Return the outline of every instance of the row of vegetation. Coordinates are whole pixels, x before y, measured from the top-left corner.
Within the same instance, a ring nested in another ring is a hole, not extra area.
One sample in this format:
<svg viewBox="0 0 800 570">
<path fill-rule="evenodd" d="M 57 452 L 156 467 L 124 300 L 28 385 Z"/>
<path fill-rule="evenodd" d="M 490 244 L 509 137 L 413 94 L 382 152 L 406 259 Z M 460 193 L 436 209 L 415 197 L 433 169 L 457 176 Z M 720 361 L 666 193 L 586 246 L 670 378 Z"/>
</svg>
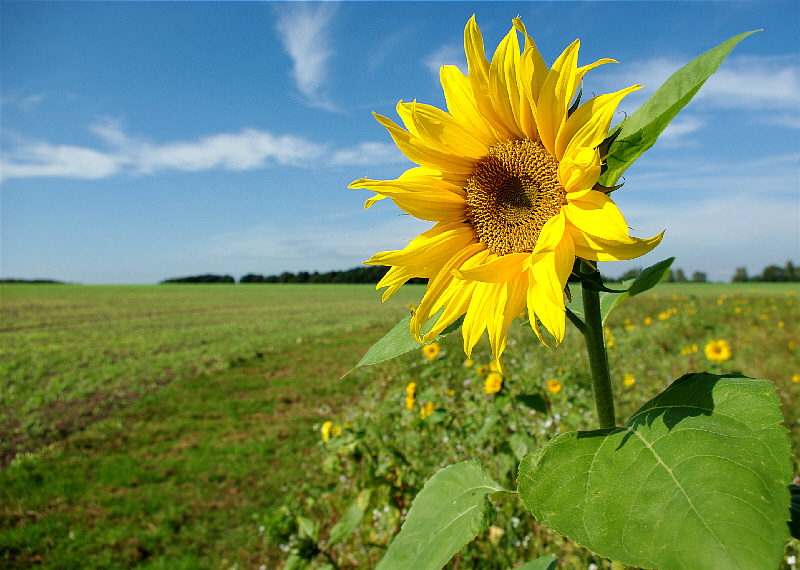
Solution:
<svg viewBox="0 0 800 570">
<path fill-rule="evenodd" d="M 324 273 L 303 271 L 296 273 L 284 272 L 279 275 L 263 275 L 250 273 L 241 277 L 238 283 L 378 283 L 388 270 L 388 267 L 378 266 L 358 267 L 343 271 L 333 271 Z M 790 260 L 784 267 L 769 265 L 759 274 L 749 277 L 746 267 L 737 268 L 731 282 L 800 282 L 800 270 Z M 235 279 L 229 275 L 206 274 L 202 275 L 167 279 L 161 283 L 236 283 Z M 670 272 L 667 282 L 686 283 L 690 282 L 699 283 L 708 282 L 706 272 L 696 271 L 689 278 L 681 268 Z M 634 268 L 617 277 L 604 276 L 604 281 L 619 282 L 635 278 L 642 272 L 642 268 Z M 425 279 L 414 278 L 409 283 L 426 283 Z"/>
</svg>

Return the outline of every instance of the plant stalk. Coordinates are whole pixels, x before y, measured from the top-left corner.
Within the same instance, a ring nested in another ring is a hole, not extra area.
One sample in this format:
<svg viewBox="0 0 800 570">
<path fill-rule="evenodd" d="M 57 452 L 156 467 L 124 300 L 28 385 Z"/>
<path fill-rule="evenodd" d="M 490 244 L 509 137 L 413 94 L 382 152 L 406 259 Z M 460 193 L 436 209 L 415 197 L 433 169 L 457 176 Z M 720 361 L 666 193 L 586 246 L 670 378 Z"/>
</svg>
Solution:
<svg viewBox="0 0 800 570">
<path fill-rule="evenodd" d="M 588 289 L 582 285 L 582 293 L 584 308 L 585 328 L 581 331 L 584 335 L 586 343 L 592 377 L 592 387 L 598 416 L 601 428 L 616 427 L 613 392 L 611 382 L 607 354 L 604 340 L 599 291 Z M 581 259 L 582 269 L 586 273 L 597 270 L 585 261 Z"/>
</svg>

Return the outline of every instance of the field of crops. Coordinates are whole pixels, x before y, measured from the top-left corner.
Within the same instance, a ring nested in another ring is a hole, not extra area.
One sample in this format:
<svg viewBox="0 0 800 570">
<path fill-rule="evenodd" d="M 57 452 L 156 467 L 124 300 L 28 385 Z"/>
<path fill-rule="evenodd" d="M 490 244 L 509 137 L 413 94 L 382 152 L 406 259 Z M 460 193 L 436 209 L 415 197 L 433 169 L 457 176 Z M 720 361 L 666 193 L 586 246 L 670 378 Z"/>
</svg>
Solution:
<svg viewBox="0 0 800 570">
<path fill-rule="evenodd" d="M 371 286 L 299 285 L 108 287 L 2 285 L 0 438 L 8 459 L 0 477 L 0 560 L 7 567 L 88 568 L 278 568 L 301 542 L 304 523 L 322 542 L 354 501 L 367 502 L 367 515 L 353 534 L 319 557 L 311 567 L 370 568 L 380 557 L 412 499 L 436 469 L 474 456 L 482 460 L 496 479 L 511 487 L 520 453 L 561 431 L 596 427 L 583 339 L 572 329 L 558 349 L 543 348 L 526 326 L 512 325 L 506 359 L 510 374 L 503 393 L 541 394 L 548 410 L 514 417 L 501 412 L 508 399 L 485 395 L 483 381 L 492 356 L 486 338 L 477 345 L 471 362 L 465 362 L 459 332 L 442 339 L 440 353 L 430 360 L 419 351 L 338 379 L 421 295 L 422 287 L 407 287 L 384 306 Z M 793 472 L 800 475 L 800 389 L 798 287 L 793 285 L 663 285 L 622 305 L 610 318 L 606 332 L 615 391 L 624 418 L 682 374 L 693 371 L 738 372 L 775 382 L 793 449 Z M 535 523 L 518 502 L 504 501 L 491 532 L 475 541 L 452 563 L 462 568 L 508 568 L 546 553 L 559 556 L 562 569 L 609 565 Z M 712 338 L 728 341 L 732 357 L 717 365 L 706 359 L 703 349 Z M 409 383 L 416 383 L 416 405 L 407 410 L 405 400 Z M 531 440 L 507 438 L 524 427 Z M 788 547 L 786 560 L 799 552 L 796 540 Z M 324 443 L 319 428 L 330 420 Z"/>
</svg>

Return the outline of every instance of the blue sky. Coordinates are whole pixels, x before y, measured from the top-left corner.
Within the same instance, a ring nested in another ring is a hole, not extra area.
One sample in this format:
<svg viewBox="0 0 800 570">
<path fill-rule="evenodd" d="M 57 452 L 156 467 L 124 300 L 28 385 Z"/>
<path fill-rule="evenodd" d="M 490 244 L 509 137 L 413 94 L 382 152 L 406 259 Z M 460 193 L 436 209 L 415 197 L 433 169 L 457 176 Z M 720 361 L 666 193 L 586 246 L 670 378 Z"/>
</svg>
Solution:
<svg viewBox="0 0 800 570">
<path fill-rule="evenodd" d="M 672 256 L 685 272 L 706 271 L 711 279 L 728 281 L 738 265 L 756 274 L 767 264 L 800 260 L 800 5 L 796 2 L 345 2 L 341 3 L 91 2 L 3 2 L 0 6 L 0 153 L 0 277 L 48 278 L 85 283 L 154 283 L 164 278 L 210 272 L 235 276 L 352 268 L 378 251 L 397 249 L 431 225 L 404 215 L 387 200 L 365 212 L 366 191 L 346 188 L 357 177 L 392 179 L 411 166 L 371 114 L 372 110 L 396 120 L 396 101 L 414 99 L 445 108 L 437 70 L 442 63 L 464 66 L 463 27 L 474 12 L 490 56 L 519 13 L 549 65 L 574 38 L 581 38 L 580 65 L 608 56 L 620 61 L 594 70 L 585 77 L 584 92 L 600 94 L 639 83 L 646 88 L 625 99 L 619 109 L 630 113 L 675 70 L 695 56 L 746 30 L 765 29 L 745 39 L 651 150 L 626 172 L 626 186 L 613 194 L 635 235 L 645 238 L 667 229 L 663 243 L 643 259 L 604 265 L 602 272 L 613 275 Z"/>
</svg>

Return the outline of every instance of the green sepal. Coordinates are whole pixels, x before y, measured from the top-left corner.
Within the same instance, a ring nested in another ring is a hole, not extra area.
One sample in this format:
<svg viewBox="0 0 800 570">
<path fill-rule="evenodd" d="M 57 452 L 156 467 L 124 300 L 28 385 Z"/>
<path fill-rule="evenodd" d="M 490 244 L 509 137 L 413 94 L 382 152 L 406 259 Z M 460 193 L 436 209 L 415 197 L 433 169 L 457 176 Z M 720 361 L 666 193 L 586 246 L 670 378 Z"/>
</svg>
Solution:
<svg viewBox="0 0 800 570">
<path fill-rule="evenodd" d="M 627 298 L 640 294 L 651 289 L 669 276 L 670 268 L 675 259 L 674 257 L 660 262 L 646 269 L 634 279 L 623 282 L 623 289 L 616 292 L 600 291 L 600 300 L 603 325 L 612 311 Z M 584 312 L 582 294 L 579 292 L 572 295 L 572 300 L 566 303 L 566 309 L 579 319 L 584 320 Z"/>
</svg>

